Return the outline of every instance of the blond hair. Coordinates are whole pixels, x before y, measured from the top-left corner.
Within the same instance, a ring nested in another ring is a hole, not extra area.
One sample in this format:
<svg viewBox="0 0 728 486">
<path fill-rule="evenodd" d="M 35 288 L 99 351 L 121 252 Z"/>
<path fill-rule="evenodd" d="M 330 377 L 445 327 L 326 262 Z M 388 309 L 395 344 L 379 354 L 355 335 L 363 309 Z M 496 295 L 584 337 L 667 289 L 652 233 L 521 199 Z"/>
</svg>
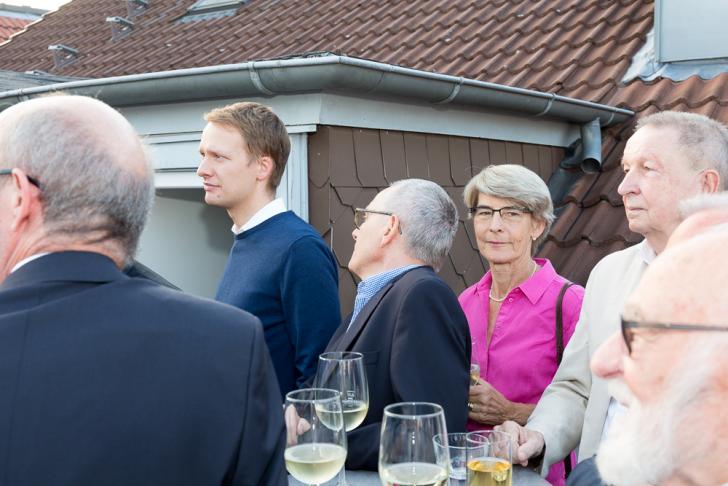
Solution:
<svg viewBox="0 0 728 486">
<path fill-rule="evenodd" d="M 240 102 L 214 109 L 204 115 L 205 121 L 229 126 L 239 131 L 251 155 L 257 158 L 266 156 L 271 158 L 274 164 L 273 170 L 269 180 L 269 186 L 273 191 L 277 188 L 281 181 L 290 152 L 290 139 L 284 124 L 276 114 L 269 108 L 261 104 L 252 102 Z"/>
</svg>

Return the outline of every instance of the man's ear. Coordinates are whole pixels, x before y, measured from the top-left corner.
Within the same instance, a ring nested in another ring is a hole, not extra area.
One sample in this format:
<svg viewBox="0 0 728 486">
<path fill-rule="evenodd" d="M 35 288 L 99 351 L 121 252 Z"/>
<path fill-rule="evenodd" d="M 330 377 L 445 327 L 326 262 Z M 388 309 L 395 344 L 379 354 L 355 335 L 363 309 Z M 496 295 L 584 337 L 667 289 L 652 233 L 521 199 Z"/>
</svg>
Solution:
<svg viewBox="0 0 728 486">
<path fill-rule="evenodd" d="M 12 197 L 12 210 L 13 218 L 11 226 L 11 230 L 17 230 L 29 222 L 32 216 L 40 215 L 42 206 L 40 201 L 41 195 L 40 189 L 34 185 L 30 183 L 26 175 L 19 169 L 13 169 L 12 178 L 12 182 L 14 193 Z"/>
<path fill-rule="evenodd" d="M 700 176 L 701 190 L 705 193 L 713 193 L 718 192 L 721 181 L 720 180 L 720 176 L 716 170 L 712 169 L 707 169 L 702 172 Z"/>
<path fill-rule="evenodd" d="M 257 165 L 258 169 L 256 175 L 258 180 L 264 181 L 270 178 L 272 174 L 275 167 L 275 164 L 273 160 L 270 156 L 262 156 L 257 159 Z"/>
<path fill-rule="evenodd" d="M 392 215 L 388 217 L 388 221 L 383 234 L 380 244 L 382 247 L 386 246 L 392 242 L 399 234 L 400 223 L 399 219 L 396 215 Z"/>
</svg>

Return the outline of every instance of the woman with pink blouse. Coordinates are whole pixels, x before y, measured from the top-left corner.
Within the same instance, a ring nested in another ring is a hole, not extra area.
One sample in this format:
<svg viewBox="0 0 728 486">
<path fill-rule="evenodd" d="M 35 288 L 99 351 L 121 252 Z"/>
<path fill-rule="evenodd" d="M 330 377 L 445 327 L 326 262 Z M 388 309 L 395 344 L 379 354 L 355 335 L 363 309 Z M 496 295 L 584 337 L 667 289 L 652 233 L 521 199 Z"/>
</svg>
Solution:
<svg viewBox="0 0 728 486">
<path fill-rule="evenodd" d="M 554 218 L 552 201 L 547 186 L 537 174 L 520 165 L 505 164 L 487 167 L 469 181 L 464 191 L 464 199 L 473 223 L 474 233 L 480 253 L 488 263 L 490 268 L 483 278 L 460 295 L 459 300 L 468 320 L 473 344 L 472 362 L 480 366 L 480 378 L 470 389 L 468 430 L 488 429 L 507 420 L 525 424 L 544 390 L 550 383 L 557 369 L 557 304 L 563 288 L 569 281 L 557 274 L 548 259 L 533 258 L 533 254 L 546 237 Z M 567 344 L 577 323 L 584 293 L 582 286 L 572 285 L 566 288 L 561 301 L 563 347 Z M 550 484 L 561 485 L 565 483 L 563 462 L 552 466 L 547 477 Z"/>
</svg>

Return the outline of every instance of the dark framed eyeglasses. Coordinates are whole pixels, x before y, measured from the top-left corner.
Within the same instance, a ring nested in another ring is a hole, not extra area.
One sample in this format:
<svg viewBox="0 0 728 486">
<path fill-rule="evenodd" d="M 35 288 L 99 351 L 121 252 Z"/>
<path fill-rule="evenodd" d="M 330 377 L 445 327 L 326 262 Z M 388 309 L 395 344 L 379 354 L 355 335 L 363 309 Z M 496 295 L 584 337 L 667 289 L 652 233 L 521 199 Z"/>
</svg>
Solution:
<svg viewBox="0 0 728 486">
<path fill-rule="evenodd" d="M 728 326 L 689 324 L 639 322 L 621 318 L 621 327 L 622 333 L 629 355 L 632 351 L 632 344 L 635 334 L 634 329 L 641 329 L 664 330 L 671 331 L 701 331 L 724 332 L 728 332 Z"/>
<path fill-rule="evenodd" d="M 501 219 L 506 222 L 512 222 L 520 220 L 523 215 L 531 213 L 531 211 L 525 207 L 511 206 L 504 207 L 497 209 L 483 205 L 479 205 L 479 206 L 468 208 L 468 213 L 478 219 L 485 221 L 490 221 L 495 213 L 498 213 Z"/>
<path fill-rule="evenodd" d="M 375 214 L 379 214 L 389 216 L 394 216 L 394 213 L 392 212 L 374 210 L 363 208 L 355 208 L 354 213 L 354 223 L 356 228 L 360 229 L 361 227 L 367 219 L 367 215 L 370 213 Z M 399 233 L 402 234 L 401 226 L 399 228 Z"/>
<path fill-rule="evenodd" d="M 25 174 L 26 177 L 30 183 L 34 185 L 40 189 L 40 184 L 37 179 L 36 179 L 32 177 L 27 174 Z M 13 169 L 0 169 L 0 176 L 5 175 L 11 175 Z"/>
</svg>

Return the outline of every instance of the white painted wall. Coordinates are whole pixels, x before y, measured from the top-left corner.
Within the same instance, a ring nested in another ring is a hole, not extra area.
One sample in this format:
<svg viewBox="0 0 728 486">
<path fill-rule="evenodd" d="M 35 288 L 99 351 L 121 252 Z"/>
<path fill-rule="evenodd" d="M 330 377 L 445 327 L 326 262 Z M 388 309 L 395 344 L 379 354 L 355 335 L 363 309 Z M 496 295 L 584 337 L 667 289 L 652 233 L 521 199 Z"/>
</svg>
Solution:
<svg viewBox="0 0 728 486">
<path fill-rule="evenodd" d="M 137 259 L 188 293 L 208 297 L 214 297 L 218 282 L 222 274 L 233 239 L 230 220 L 224 210 L 204 204 L 202 189 L 163 189 L 158 190 L 150 220 L 142 236 Z"/>
</svg>

